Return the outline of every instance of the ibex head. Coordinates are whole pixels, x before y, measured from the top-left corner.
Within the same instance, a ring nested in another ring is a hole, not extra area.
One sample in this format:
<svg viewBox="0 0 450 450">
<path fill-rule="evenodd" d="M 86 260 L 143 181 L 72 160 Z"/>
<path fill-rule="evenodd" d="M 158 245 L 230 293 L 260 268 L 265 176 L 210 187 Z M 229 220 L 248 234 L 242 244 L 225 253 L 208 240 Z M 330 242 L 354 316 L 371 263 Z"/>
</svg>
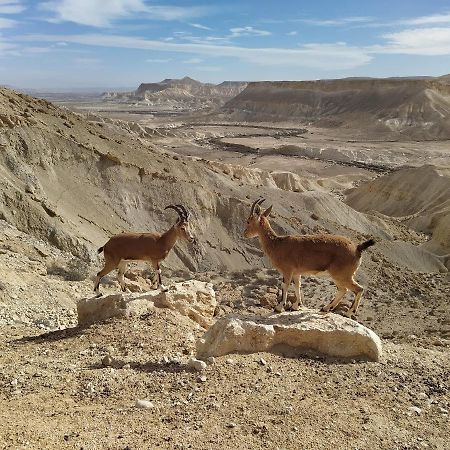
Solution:
<svg viewBox="0 0 450 450">
<path fill-rule="evenodd" d="M 164 209 L 174 209 L 178 213 L 179 217 L 174 227 L 177 232 L 178 237 L 183 239 L 189 242 L 194 242 L 195 238 L 192 233 L 190 223 L 189 221 L 191 214 L 183 205 L 177 204 L 179 205 L 169 205 Z"/>
<path fill-rule="evenodd" d="M 265 211 L 261 212 L 261 205 L 265 200 L 264 198 L 260 198 L 253 202 L 250 213 L 246 223 L 246 227 L 244 233 L 244 237 L 249 238 L 255 237 L 259 234 L 259 230 L 270 214 L 272 209 L 272 205 L 268 207 Z"/>
</svg>

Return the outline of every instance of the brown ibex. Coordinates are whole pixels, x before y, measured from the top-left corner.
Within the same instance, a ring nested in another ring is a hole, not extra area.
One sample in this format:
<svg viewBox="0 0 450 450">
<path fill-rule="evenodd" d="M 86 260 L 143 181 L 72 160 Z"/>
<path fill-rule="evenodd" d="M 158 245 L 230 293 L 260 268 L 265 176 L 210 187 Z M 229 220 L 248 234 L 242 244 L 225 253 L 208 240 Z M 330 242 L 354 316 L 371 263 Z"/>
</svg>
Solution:
<svg viewBox="0 0 450 450">
<path fill-rule="evenodd" d="M 375 244 L 375 240 L 371 239 L 357 245 L 347 238 L 342 236 L 322 234 L 312 235 L 294 235 L 278 236 L 270 225 L 268 218 L 273 206 L 271 206 L 261 213 L 261 205 L 265 199 L 258 199 L 252 205 L 244 234 L 246 238 L 258 237 L 264 252 L 268 257 L 273 265 L 283 275 L 282 292 L 282 298 L 274 310 L 280 312 L 285 309 L 288 290 L 292 280 L 294 280 L 296 301 L 292 306 L 292 310 L 298 310 L 303 303 L 303 299 L 301 291 L 301 275 L 312 275 L 327 271 L 338 288 L 336 296 L 329 304 L 323 307 L 322 311 L 327 312 L 335 309 L 342 300 L 349 289 L 355 296 L 353 303 L 346 313 L 349 318 L 355 315 L 362 297 L 363 287 L 354 280 L 354 276 L 360 264 L 362 251 Z"/>
<path fill-rule="evenodd" d="M 179 238 L 192 242 L 195 240 L 191 232 L 189 220 L 191 213 L 182 205 L 169 205 L 165 209 L 173 209 L 178 213 L 179 217 L 176 223 L 168 230 L 164 234 L 154 233 L 123 233 L 112 236 L 106 244 L 98 249 L 98 253 L 104 252 L 105 263 L 103 268 L 97 275 L 94 286 L 94 291 L 100 296 L 99 285 L 102 278 L 116 268 L 118 269 L 118 280 L 122 290 L 125 290 L 124 274 L 126 270 L 128 261 L 136 260 L 149 262 L 155 270 L 155 274 L 152 281 L 158 288 L 166 289 L 162 284 L 160 263 L 165 259 Z"/>
</svg>

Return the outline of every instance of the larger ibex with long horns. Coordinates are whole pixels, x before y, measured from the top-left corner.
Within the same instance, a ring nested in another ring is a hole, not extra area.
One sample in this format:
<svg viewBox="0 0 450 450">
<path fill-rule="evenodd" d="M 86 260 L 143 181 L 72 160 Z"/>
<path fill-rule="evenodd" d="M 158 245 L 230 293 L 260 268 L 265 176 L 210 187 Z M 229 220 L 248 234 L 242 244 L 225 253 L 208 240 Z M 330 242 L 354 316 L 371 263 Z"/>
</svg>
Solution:
<svg viewBox="0 0 450 450">
<path fill-rule="evenodd" d="M 173 209 L 178 213 L 179 217 L 176 223 L 168 230 L 164 234 L 154 233 L 124 233 L 115 235 L 102 247 L 98 248 L 98 253 L 104 252 L 105 263 L 103 268 L 97 275 L 94 286 L 94 291 L 100 296 L 99 285 L 102 278 L 116 268 L 118 269 L 118 280 L 122 290 L 125 290 L 124 274 L 127 268 L 127 263 L 132 260 L 147 261 L 154 267 L 155 273 L 152 283 L 159 287 L 166 289 L 162 284 L 160 264 L 167 256 L 179 238 L 192 242 L 195 240 L 191 232 L 189 220 L 191 213 L 182 205 L 169 205 L 165 209 Z"/>
<path fill-rule="evenodd" d="M 273 206 L 268 207 L 263 213 L 260 206 L 265 199 L 258 199 L 252 205 L 245 229 L 244 236 L 250 238 L 258 236 L 264 252 L 269 258 L 274 267 L 282 274 L 283 278 L 281 302 L 275 307 L 276 311 L 280 312 L 284 310 L 286 306 L 287 293 L 292 280 L 294 280 L 296 301 L 291 308 L 297 311 L 302 304 L 301 283 L 301 275 L 312 275 L 327 271 L 337 286 L 338 291 L 334 300 L 321 309 L 325 312 L 334 310 L 342 300 L 349 289 L 355 296 L 354 301 L 346 314 L 349 318 L 356 313 L 363 293 L 363 287 L 354 280 L 354 276 L 360 264 L 362 252 L 376 242 L 372 239 L 356 244 L 344 236 L 322 234 L 312 235 L 294 235 L 278 236 L 271 227 L 268 218 Z"/>
</svg>

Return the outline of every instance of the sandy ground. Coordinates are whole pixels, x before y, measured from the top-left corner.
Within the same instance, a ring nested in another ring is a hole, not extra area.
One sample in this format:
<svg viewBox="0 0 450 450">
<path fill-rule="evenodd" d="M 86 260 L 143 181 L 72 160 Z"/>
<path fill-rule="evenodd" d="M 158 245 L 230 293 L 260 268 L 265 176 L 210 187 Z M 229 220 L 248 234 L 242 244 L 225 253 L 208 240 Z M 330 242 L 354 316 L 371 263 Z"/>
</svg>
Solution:
<svg viewBox="0 0 450 450">
<path fill-rule="evenodd" d="M 330 449 L 446 449 L 450 438 L 449 415 L 449 346 L 437 346 L 412 336 L 401 344 L 389 339 L 383 339 L 385 355 L 380 363 L 343 362 L 320 358 L 291 359 L 273 354 L 232 355 L 218 358 L 201 374 L 193 372 L 184 364 L 193 348 L 192 338 L 200 333 L 166 310 L 128 321 L 114 321 L 82 330 L 74 329 L 38 334 L 20 328 L 1 330 L 0 417 L 0 446 L 9 449 L 105 448 L 230 449 Z M 104 367 L 101 362 L 106 353 L 129 365 L 124 368 Z M 153 403 L 152 409 L 140 409 L 135 406 L 136 399 L 146 399 Z"/>
</svg>

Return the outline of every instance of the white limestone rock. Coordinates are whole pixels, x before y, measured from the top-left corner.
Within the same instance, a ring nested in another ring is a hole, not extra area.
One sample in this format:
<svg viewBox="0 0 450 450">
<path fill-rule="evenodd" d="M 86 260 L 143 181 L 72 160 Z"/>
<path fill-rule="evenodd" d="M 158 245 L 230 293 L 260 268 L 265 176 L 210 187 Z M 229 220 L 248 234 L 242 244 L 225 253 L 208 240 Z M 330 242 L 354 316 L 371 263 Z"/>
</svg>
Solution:
<svg viewBox="0 0 450 450">
<path fill-rule="evenodd" d="M 202 371 L 206 369 L 207 367 L 207 366 L 206 362 L 194 358 L 190 358 L 190 359 L 188 362 L 188 366 L 192 368 L 197 371 Z"/>
<path fill-rule="evenodd" d="M 135 403 L 135 407 L 143 409 L 152 409 L 155 407 L 153 403 L 153 402 L 146 400 L 142 399 L 138 399 Z"/>
<path fill-rule="evenodd" d="M 217 321 L 197 343 L 197 356 L 202 359 L 212 356 L 220 356 L 232 353 L 253 353 L 265 351 L 279 352 L 299 354 L 312 352 L 317 354 L 343 358 L 364 359 L 378 361 L 382 354 L 382 347 L 380 338 L 371 330 L 351 319 L 332 313 L 323 313 L 316 310 L 303 309 L 295 312 L 287 312 L 280 314 L 271 314 L 267 316 L 228 316 Z"/>
<path fill-rule="evenodd" d="M 213 322 L 214 311 L 217 305 L 215 294 L 212 284 L 195 280 L 190 280 L 185 282 L 177 283 L 169 287 L 168 292 L 162 292 L 158 290 L 141 293 L 119 293 L 100 297 L 84 298 L 77 302 L 78 326 L 85 326 L 114 317 L 120 317 L 137 316 L 158 308 L 168 308 L 188 317 L 204 328 L 208 328 Z"/>
</svg>

